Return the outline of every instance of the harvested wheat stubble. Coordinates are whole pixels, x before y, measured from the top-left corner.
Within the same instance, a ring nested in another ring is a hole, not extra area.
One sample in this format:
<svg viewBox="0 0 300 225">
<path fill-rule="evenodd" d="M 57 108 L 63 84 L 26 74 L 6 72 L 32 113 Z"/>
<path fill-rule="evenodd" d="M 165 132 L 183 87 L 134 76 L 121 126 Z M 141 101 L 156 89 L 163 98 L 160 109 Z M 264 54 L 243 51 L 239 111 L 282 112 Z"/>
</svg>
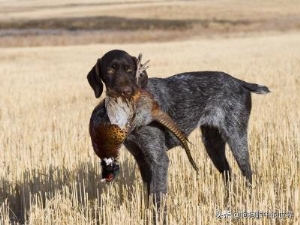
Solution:
<svg viewBox="0 0 300 225">
<path fill-rule="evenodd" d="M 0 101 L 2 106 L 0 112 L 0 223 L 5 225 L 25 222 L 35 225 L 46 224 L 144 224 L 152 219 L 152 210 L 146 207 L 142 182 L 133 158 L 123 147 L 120 151 L 120 160 L 122 167 L 118 181 L 105 185 L 98 183 L 100 171 L 99 162 L 92 149 L 89 137 L 87 124 L 93 107 L 97 102 L 92 96 L 86 80 L 87 69 L 98 55 L 111 49 L 121 48 L 119 45 L 91 45 L 87 46 L 24 48 L 8 48 L 0 50 Z M 230 186 L 231 196 L 228 205 L 224 207 L 223 180 L 208 158 L 202 145 L 200 132 L 196 131 L 188 138 L 193 144 L 190 149 L 199 165 L 199 175 L 197 176 L 187 161 L 185 152 L 180 148 L 169 151 L 170 165 L 168 179 L 168 224 L 299 224 L 300 168 L 300 128 L 299 93 L 300 85 L 299 76 L 300 32 L 280 34 L 266 34 L 248 37 L 240 37 L 229 39 L 218 38 L 209 40 L 200 38 L 182 42 L 135 44 L 125 44 L 121 47 L 134 55 L 141 51 L 152 59 L 149 74 L 162 77 L 185 71 L 206 70 L 221 70 L 248 81 L 266 84 L 273 91 L 263 98 L 253 95 L 253 106 L 249 126 L 249 149 L 253 171 L 253 187 L 252 200 L 248 198 L 239 170 L 229 150 L 227 154 L 232 171 L 236 173 Z M 217 213 L 226 211 L 237 212 L 292 212 L 293 217 L 278 219 L 265 216 L 259 219 L 245 218 L 217 218 Z"/>
</svg>

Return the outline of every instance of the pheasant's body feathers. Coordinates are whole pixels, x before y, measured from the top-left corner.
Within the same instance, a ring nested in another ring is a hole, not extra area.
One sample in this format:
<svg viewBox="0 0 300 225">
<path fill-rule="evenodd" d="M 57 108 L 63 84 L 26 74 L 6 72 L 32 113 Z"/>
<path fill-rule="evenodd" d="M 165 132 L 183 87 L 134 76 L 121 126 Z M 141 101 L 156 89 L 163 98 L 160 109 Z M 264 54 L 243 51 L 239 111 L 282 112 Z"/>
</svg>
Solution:
<svg viewBox="0 0 300 225">
<path fill-rule="evenodd" d="M 131 100 L 123 100 L 121 97 L 119 98 L 106 97 L 105 102 L 105 107 L 107 115 L 109 119 L 109 123 L 101 123 L 96 126 L 92 126 L 90 131 L 94 149 L 96 153 L 100 158 L 109 157 L 117 158 L 119 153 L 120 148 L 129 133 L 136 128 L 141 126 L 145 126 L 154 121 L 158 122 L 175 135 L 181 143 L 187 154 L 189 161 L 196 171 L 199 171 L 193 159 L 187 143 L 187 139 L 169 115 L 161 110 L 159 106 L 151 94 L 143 90 L 140 90 L 135 94 Z"/>
<path fill-rule="evenodd" d="M 117 125 L 113 124 L 106 124 L 95 127 L 92 128 L 94 129 L 90 129 L 90 133 L 94 150 L 96 153 L 100 158 L 111 157 L 117 158 L 118 154 L 118 151 L 124 141 L 126 137 L 126 132 L 122 131 Z"/>
</svg>

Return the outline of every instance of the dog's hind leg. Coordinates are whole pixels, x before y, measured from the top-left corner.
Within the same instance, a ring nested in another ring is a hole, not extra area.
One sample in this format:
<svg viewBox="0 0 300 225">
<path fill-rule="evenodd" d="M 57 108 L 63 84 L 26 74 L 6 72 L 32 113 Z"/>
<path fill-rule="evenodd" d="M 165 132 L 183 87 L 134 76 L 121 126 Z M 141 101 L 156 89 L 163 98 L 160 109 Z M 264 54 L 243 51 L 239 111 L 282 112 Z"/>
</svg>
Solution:
<svg viewBox="0 0 300 225">
<path fill-rule="evenodd" d="M 247 180 L 246 185 L 251 188 L 252 182 L 252 172 L 250 163 L 250 159 L 248 149 L 247 134 L 247 130 L 246 125 L 244 129 L 241 125 L 238 129 L 231 130 L 230 135 L 228 135 L 226 140 L 230 147 L 233 155 L 242 173 L 242 174 L 246 179 Z"/>
<path fill-rule="evenodd" d="M 225 146 L 226 142 L 223 139 L 218 129 L 219 128 L 208 126 L 204 125 L 200 127 L 202 132 L 202 140 L 204 144 L 206 150 L 210 158 L 215 166 L 222 175 L 225 186 L 225 205 L 228 203 L 229 199 L 229 183 L 231 180 L 231 170 L 225 155 Z"/>
<path fill-rule="evenodd" d="M 230 169 L 225 153 L 225 144 L 226 144 L 221 135 L 219 132 L 218 128 L 204 125 L 200 127 L 202 134 L 202 140 L 204 144 L 206 150 L 215 167 L 217 168 L 220 173 L 222 173 L 223 179 L 226 185 L 230 180 L 231 178 L 231 173 Z"/>
</svg>

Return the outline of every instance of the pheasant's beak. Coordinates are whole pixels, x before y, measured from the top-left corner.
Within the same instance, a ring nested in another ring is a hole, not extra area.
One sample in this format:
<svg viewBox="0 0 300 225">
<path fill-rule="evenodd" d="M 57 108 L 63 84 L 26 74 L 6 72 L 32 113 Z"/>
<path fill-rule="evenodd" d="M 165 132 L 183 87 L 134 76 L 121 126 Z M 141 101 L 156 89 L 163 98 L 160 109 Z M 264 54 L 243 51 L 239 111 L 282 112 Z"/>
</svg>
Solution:
<svg viewBox="0 0 300 225">
<path fill-rule="evenodd" d="M 101 179 L 101 182 L 104 183 L 113 181 L 117 174 L 115 175 L 114 173 L 110 173 L 106 178 Z"/>
<path fill-rule="evenodd" d="M 102 172 L 102 177 L 101 182 L 105 183 L 106 182 L 110 182 L 114 180 L 116 178 L 120 171 L 120 168 L 118 163 L 115 159 L 111 158 L 103 158 L 105 159 L 101 160 Z"/>
</svg>

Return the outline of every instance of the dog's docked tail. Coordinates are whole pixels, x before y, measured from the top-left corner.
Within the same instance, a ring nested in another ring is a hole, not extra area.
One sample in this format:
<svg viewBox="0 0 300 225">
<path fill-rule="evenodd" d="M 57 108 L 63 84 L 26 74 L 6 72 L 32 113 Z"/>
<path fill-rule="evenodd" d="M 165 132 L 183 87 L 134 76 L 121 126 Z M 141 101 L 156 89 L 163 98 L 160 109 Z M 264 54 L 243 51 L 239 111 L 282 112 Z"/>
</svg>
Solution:
<svg viewBox="0 0 300 225">
<path fill-rule="evenodd" d="M 243 81 L 242 85 L 243 87 L 251 92 L 253 92 L 259 94 L 266 94 L 270 92 L 270 91 L 267 86 L 260 85 L 258 84 L 245 82 Z"/>
</svg>

